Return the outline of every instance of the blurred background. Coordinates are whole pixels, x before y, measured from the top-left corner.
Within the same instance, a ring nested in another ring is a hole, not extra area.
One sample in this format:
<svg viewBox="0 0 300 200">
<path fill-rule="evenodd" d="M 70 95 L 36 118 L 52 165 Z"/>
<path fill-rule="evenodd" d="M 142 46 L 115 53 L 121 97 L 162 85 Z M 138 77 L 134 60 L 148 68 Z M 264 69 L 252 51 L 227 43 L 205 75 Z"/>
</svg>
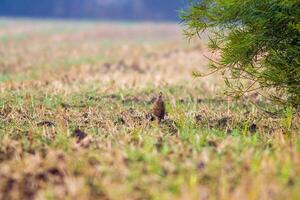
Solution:
<svg viewBox="0 0 300 200">
<path fill-rule="evenodd" d="M 178 12 L 186 0 L 0 0 L 0 16 L 11 17 L 53 18 L 68 19 L 94 19 L 117 20 L 136 20 L 159 21 L 174 21 L 178 20 Z"/>
</svg>

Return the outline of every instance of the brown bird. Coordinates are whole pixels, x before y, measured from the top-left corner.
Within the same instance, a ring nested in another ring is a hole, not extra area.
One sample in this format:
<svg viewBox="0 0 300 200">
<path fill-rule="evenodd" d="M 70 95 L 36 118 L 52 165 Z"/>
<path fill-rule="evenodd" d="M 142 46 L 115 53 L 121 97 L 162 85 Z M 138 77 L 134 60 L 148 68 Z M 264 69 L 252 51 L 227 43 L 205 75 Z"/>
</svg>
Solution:
<svg viewBox="0 0 300 200">
<path fill-rule="evenodd" d="M 165 105 L 162 95 L 163 95 L 161 91 L 159 94 L 159 95 L 158 99 L 157 97 L 153 105 L 152 113 L 156 119 L 157 118 L 159 121 L 159 122 L 164 119 L 165 113 Z"/>
</svg>

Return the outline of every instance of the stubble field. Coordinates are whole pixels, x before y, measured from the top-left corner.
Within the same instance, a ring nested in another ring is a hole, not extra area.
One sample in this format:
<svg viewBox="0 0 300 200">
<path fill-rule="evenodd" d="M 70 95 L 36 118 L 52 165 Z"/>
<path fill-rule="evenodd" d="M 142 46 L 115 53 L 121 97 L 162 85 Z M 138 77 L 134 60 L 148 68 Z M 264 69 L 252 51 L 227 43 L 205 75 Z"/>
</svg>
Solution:
<svg viewBox="0 0 300 200">
<path fill-rule="evenodd" d="M 216 74 L 203 78 L 193 78 L 192 73 L 195 69 L 207 73 L 208 57 L 216 57 L 205 48 L 205 39 L 188 42 L 183 36 L 180 25 L 169 23 L 140 23 L 41 21 L 0 19 L 0 199 L 86 199 L 123 200 L 153 199 L 157 200 L 170 199 L 174 200 L 209 199 L 300 199 L 300 147 L 299 114 L 288 108 L 283 109 L 271 103 L 257 93 L 249 94 L 237 102 L 223 95 L 224 84 L 221 76 Z M 160 123 L 148 119 L 147 115 L 151 110 L 152 104 L 159 92 L 163 93 L 167 111 L 167 117 Z"/>
</svg>

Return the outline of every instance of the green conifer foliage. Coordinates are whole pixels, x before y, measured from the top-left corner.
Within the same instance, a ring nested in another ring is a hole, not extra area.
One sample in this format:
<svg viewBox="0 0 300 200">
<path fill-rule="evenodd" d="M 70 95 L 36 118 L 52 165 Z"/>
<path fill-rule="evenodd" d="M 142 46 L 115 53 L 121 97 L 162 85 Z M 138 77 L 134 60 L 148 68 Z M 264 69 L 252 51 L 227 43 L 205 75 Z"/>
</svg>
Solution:
<svg viewBox="0 0 300 200">
<path fill-rule="evenodd" d="M 190 1 L 190 6 L 185 10 L 181 12 L 181 18 L 186 27 L 185 33 L 189 38 L 199 34 L 207 29 L 210 33 L 210 42 L 209 46 L 212 50 L 220 53 L 219 60 L 212 62 L 211 66 L 214 70 L 224 72 L 226 79 L 226 83 L 231 89 L 230 91 L 238 97 L 249 91 L 253 91 L 257 89 L 270 89 L 273 91 L 272 96 L 276 99 L 282 102 L 289 103 L 295 106 L 300 106 L 300 0 L 201 0 Z"/>
</svg>

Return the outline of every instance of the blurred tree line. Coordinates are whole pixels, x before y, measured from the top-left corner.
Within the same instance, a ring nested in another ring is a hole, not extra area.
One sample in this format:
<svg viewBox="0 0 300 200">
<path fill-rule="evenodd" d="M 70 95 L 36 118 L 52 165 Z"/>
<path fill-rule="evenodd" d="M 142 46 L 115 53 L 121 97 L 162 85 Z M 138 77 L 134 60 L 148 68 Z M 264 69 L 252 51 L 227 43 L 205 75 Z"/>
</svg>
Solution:
<svg viewBox="0 0 300 200">
<path fill-rule="evenodd" d="M 38 17 L 72 18 L 94 18 L 117 19 L 149 20 L 177 20 L 177 12 L 182 6 L 184 0 L 167 1 L 163 0 L 41 0 L 0 0 L 0 15 L 5 16 L 15 16 Z"/>
</svg>

